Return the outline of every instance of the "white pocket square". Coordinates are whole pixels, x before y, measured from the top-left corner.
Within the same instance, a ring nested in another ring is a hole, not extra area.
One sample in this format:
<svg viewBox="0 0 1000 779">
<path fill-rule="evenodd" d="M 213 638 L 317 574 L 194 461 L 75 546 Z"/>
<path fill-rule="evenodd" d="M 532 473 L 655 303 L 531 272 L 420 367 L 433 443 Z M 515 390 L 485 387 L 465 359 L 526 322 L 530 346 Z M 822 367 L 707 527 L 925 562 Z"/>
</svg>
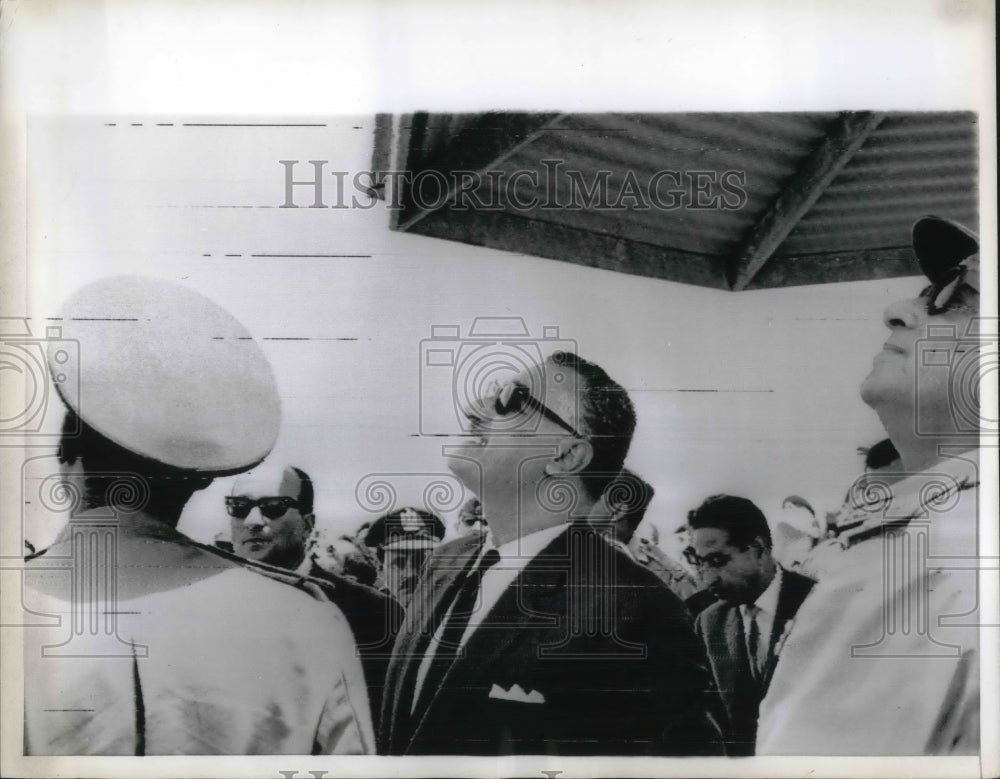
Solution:
<svg viewBox="0 0 1000 779">
<path fill-rule="evenodd" d="M 546 702 L 544 696 L 536 690 L 527 693 L 520 685 L 514 684 L 509 690 L 505 690 L 496 684 L 493 684 L 488 697 L 493 699 L 504 700 L 533 704 L 543 704 Z"/>
</svg>

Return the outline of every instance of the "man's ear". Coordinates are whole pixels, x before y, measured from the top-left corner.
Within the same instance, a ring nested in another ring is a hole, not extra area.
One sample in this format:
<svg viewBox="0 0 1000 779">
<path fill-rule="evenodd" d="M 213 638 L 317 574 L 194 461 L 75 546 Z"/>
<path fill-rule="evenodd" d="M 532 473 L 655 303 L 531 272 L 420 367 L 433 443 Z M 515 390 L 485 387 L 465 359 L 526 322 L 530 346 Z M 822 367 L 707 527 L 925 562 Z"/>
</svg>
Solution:
<svg viewBox="0 0 1000 779">
<path fill-rule="evenodd" d="M 315 515 L 310 512 L 302 517 L 307 528 L 310 533 L 312 532 L 315 526 Z"/>
<path fill-rule="evenodd" d="M 547 475 L 566 475 L 577 474 L 583 471 L 591 462 L 594 454 L 592 444 L 584 439 L 573 439 L 566 442 L 560 443 L 557 454 L 546 464 L 545 469 Z"/>
<path fill-rule="evenodd" d="M 750 542 L 750 546 L 756 550 L 760 558 L 770 551 L 769 547 L 764 538 L 758 535 Z"/>
</svg>

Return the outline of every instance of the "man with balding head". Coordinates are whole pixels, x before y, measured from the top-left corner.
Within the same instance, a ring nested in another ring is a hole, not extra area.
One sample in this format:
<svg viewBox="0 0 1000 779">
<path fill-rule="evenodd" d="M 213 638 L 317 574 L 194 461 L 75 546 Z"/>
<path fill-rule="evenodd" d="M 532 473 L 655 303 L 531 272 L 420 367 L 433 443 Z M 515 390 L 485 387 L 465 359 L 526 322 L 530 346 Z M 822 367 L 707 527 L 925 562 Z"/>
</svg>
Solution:
<svg viewBox="0 0 1000 779">
<path fill-rule="evenodd" d="M 303 471 L 293 466 L 288 466 L 278 475 L 268 468 L 255 470 L 235 480 L 230 495 L 226 499 L 226 507 L 230 520 L 233 549 L 236 554 L 252 560 L 291 570 L 297 570 L 304 562 L 307 541 L 315 525 L 312 481 Z"/>
<path fill-rule="evenodd" d="M 373 713 L 377 718 L 391 650 L 402 619 L 402 610 L 392 599 L 350 577 L 328 570 L 307 554 L 307 543 L 315 525 L 313 481 L 300 467 L 288 466 L 279 471 L 272 467 L 262 466 L 237 479 L 226 501 L 235 553 L 257 563 L 288 570 L 319 584 L 328 598 L 344 612 L 356 639 Z"/>
<path fill-rule="evenodd" d="M 390 669 L 380 729 L 381 749 L 390 754 L 688 755 L 721 753 L 721 736 L 712 716 L 717 701 L 704 653 L 681 602 L 651 573 L 604 540 L 587 520 L 609 482 L 621 471 L 635 425 L 635 413 L 627 392 L 598 366 L 573 354 L 558 353 L 487 392 L 465 411 L 469 429 L 463 446 L 446 448 L 448 466 L 471 493 L 480 497 L 488 534 L 470 534 L 436 549 L 409 606 Z"/>
</svg>

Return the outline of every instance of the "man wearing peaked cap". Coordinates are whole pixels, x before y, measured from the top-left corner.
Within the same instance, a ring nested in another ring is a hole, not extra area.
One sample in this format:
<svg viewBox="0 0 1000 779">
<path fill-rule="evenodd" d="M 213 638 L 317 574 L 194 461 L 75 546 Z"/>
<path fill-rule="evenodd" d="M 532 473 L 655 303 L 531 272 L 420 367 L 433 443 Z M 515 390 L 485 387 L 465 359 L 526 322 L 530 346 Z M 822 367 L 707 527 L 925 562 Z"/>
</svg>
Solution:
<svg viewBox="0 0 1000 779">
<path fill-rule="evenodd" d="M 51 547 L 26 562 L 25 605 L 37 613 L 59 615 L 59 625 L 25 631 L 25 753 L 32 755 L 123 755 L 364 753 L 372 750 L 372 731 L 362 675 L 350 630 L 338 608 L 264 577 L 176 531 L 185 502 L 217 476 L 242 472 L 262 461 L 273 445 L 280 425 L 280 404 L 272 371 L 259 347 L 236 319 L 204 296 L 171 283 L 135 277 L 116 277 L 95 282 L 72 295 L 61 315 L 64 336 L 79 341 L 80 369 L 57 386 L 68 410 L 59 452 L 61 477 L 72 504 L 67 525 Z"/>
<path fill-rule="evenodd" d="M 384 586 L 390 594 L 405 606 L 416 589 L 424 562 L 432 550 L 440 544 L 445 534 L 445 527 L 441 519 L 431 513 L 407 507 L 380 518 L 371 525 L 364 539 L 365 545 L 375 550 L 381 567 L 381 574 Z"/>
<path fill-rule="evenodd" d="M 996 331 L 985 330 L 979 314 L 979 242 L 965 226 L 937 217 L 924 217 L 912 227 L 913 251 L 929 283 L 916 297 L 891 304 L 882 316 L 889 333 L 861 387 L 861 398 L 876 412 L 900 459 L 857 480 L 851 492 L 859 501 L 848 501 L 836 519 L 836 544 L 823 544 L 823 566 L 812 566 L 818 579 L 782 643 L 775 675 L 760 709 L 757 754 L 862 755 L 977 754 L 980 750 L 979 663 L 997 661 L 980 655 L 977 570 L 970 562 L 977 558 L 980 411 L 979 404 L 983 344 L 995 342 Z"/>
</svg>

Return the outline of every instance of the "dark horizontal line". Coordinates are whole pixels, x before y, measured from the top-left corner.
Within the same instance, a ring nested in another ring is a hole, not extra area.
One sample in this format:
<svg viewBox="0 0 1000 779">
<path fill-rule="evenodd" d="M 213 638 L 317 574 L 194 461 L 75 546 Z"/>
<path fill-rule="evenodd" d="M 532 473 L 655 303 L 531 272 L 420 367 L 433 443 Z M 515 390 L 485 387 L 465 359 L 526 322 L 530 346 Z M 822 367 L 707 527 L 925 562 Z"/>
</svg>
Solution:
<svg viewBox="0 0 1000 779">
<path fill-rule="evenodd" d="M 182 123 L 186 127 L 326 127 L 326 123 L 299 124 L 277 123 Z"/>
<path fill-rule="evenodd" d="M 261 258 L 371 258 L 372 255 L 336 254 L 251 254 L 250 257 Z"/>
<path fill-rule="evenodd" d="M 94 318 L 74 317 L 69 320 L 72 321 L 96 321 L 100 322 L 107 321 L 132 321 L 134 322 L 139 321 L 138 318 Z"/>
<path fill-rule="evenodd" d="M 44 712 L 84 712 L 91 713 L 95 711 L 94 709 L 45 709 Z"/>
<path fill-rule="evenodd" d="M 263 337 L 262 340 L 269 341 L 310 341 L 314 340 L 319 341 L 357 341 L 358 337 Z"/>
<path fill-rule="evenodd" d="M 156 126 L 174 126 L 174 123 L 157 123 Z"/>
</svg>

